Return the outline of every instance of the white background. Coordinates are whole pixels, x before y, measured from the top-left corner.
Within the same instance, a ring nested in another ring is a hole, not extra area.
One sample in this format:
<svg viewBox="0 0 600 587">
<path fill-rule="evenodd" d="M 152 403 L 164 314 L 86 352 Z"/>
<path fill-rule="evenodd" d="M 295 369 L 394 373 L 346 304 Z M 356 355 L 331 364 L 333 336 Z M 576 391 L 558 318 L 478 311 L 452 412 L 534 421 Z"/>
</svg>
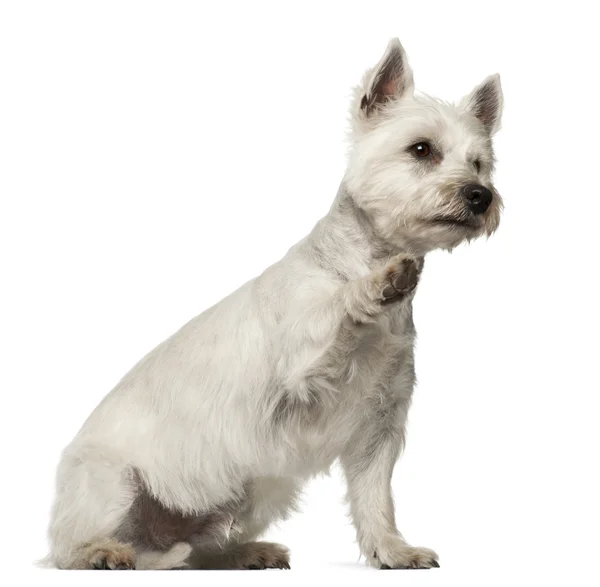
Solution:
<svg viewBox="0 0 600 587">
<path fill-rule="evenodd" d="M 497 138 L 497 184 L 507 206 L 498 235 L 453 252 L 431 254 L 416 299 L 418 389 L 411 414 L 407 449 L 393 479 L 400 528 L 410 541 L 439 551 L 440 570 L 375 572 L 361 563 L 343 502 L 344 487 L 337 473 L 309 484 L 303 512 L 267 534 L 293 548 L 291 573 L 110 574 L 110 582 L 210 584 L 338 582 L 413 585 L 598 584 L 598 474 L 600 387 L 598 380 L 598 224 L 600 217 L 597 80 L 599 44 L 591 3 L 509 2 L 126 2 L 19 2 L 0 4 L 0 142 L 1 336 L 2 575 L 45 585 L 81 584 L 82 575 L 35 569 L 31 563 L 46 552 L 45 536 L 57 458 L 91 410 L 138 358 L 188 320 L 281 257 L 328 209 L 344 171 L 344 139 L 349 90 L 381 55 L 390 36 L 399 36 L 409 55 L 419 90 L 455 101 L 491 72 L 501 72 L 506 102 L 502 129 Z M 88 573 L 84 580 L 99 583 L 109 575 Z"/>
</svg>

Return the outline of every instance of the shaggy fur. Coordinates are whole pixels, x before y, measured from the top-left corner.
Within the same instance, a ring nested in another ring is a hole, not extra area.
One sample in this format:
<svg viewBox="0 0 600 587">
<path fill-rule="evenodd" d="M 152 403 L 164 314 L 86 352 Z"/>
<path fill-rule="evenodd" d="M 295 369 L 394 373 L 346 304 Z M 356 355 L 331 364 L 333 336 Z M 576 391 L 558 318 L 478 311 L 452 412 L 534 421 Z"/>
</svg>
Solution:
<svg viewBox="0 0 600 587">
<path fill-rule="evenodd" d="M 502 202 L 490 182 L 493 165 L 492 136 L 499 126 L 502 98 L 498 75 L 487 79 L 456 106 L 414 93 L 412 73 L 400 42 L 392 40 L 379 64 L 365 75 L 352 103 L 351 145 L 347 171 L 330 212 L 279 262 L 194 319 L 140 361 L 94 411 L 64 453 L 57 474 L 57 491 L 49 533 L 52 563 L 61 568 L 289 568 L 286 547 L 254 542 L 273 522 L 288 516 L 305 481 L 339 461 L 346 475 L 350 508 L 362 554 L 375 568 L 438 567 L 436 552 L 408 545 L 396 527 L 390 482 L 393 468 L 403 446 L 405 425 L 414 385 L 412 301 L 427 251 L 452 248 L 462 242 L 496 230 Z M 489 189 L 494 198 L 484 213 L 471 213 L 462 190 L 472 184 Z"/>
</svg>

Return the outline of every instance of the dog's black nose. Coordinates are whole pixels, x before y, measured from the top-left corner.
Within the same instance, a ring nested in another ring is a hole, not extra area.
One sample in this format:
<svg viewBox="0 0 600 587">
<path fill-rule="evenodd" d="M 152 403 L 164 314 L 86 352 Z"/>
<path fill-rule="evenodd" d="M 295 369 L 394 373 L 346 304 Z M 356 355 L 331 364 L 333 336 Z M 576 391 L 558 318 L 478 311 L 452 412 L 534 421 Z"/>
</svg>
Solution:
<svg viewBox="0 0 600 587">
<path fill-rule="evenodd" d="M 463 187 L 461 194 L 468 208 L 476 215 L 483 214 L 488 208 L 492 200 L 492 192 L 484 186 L 476 184 L 469 184 Z"/>
</svg>

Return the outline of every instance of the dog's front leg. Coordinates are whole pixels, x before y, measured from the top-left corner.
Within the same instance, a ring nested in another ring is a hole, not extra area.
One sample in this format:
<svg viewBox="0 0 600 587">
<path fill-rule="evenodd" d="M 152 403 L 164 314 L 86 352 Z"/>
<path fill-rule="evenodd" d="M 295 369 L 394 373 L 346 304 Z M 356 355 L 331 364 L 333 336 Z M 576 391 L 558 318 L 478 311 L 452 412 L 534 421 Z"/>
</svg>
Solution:
<svg viewBox="0 0 600 587">
<path fill-rule="evenodd" d="M 347 282 L 323 300 L 314 303 L 294 314 L 281 327 L 282 337 L 279 343 L 281 353 L 277 366 L 279 379 L 288 398 L 306 405 L 323 405 L 330 391 L 335 395 L 338 390 L 340 381 L 348 379 L 351 353 L 356 349 L 362 336 L 369 331 L 364 325 L 374 322 L 381 313 L 386 311 L 389 304 L 406 301 L 416 288 L 424 259 L 404 254 L 394 256 L 384 267 L 376 269 L 369 275 Z"/>
<path fill-rule="evenodd" d="M 404 539 L 396 526 L 391 483 L 393 469 L 403 444 L 406 415 L 410 399 L 404 398 L 375 410 L 353 436 L 341 458 L 341 463 L 348 483 L 348 498 L 361 552 L 372 566 L 383 569 L 402 568 L 425 568 L 438 567 L 437 554 L 430 549 L 410 546 Z"/>
</svg>

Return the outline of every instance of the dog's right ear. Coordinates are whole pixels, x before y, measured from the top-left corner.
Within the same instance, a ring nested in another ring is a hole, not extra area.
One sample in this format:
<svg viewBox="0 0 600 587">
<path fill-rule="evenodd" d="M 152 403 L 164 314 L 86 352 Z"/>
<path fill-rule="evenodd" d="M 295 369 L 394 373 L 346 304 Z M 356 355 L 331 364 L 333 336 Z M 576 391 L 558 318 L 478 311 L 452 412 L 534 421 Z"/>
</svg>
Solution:
<svg viewBox="0 0 600 587">
<path fill-rule="evenodd" d="M 503 104 L 503 96 L 499 74 L 495 74 L 488 77 L 459 102 L 459 107 L 465 110 L 479 119 L 488 131 L 490 135 L 494 135 L 499 128 Z"/>
<path fill-rule="evenodd" d="M 414 91 L 413 75 L 404 50 L 399 40 L 395 37 L 389 43 L 385 53 L 377 65 L 367 74 L 363 97 L 360 102 L 360 109 L 366 117 L 370 116 L 386 103 L 391 100 L 397 99 Z"/>
</svg>

